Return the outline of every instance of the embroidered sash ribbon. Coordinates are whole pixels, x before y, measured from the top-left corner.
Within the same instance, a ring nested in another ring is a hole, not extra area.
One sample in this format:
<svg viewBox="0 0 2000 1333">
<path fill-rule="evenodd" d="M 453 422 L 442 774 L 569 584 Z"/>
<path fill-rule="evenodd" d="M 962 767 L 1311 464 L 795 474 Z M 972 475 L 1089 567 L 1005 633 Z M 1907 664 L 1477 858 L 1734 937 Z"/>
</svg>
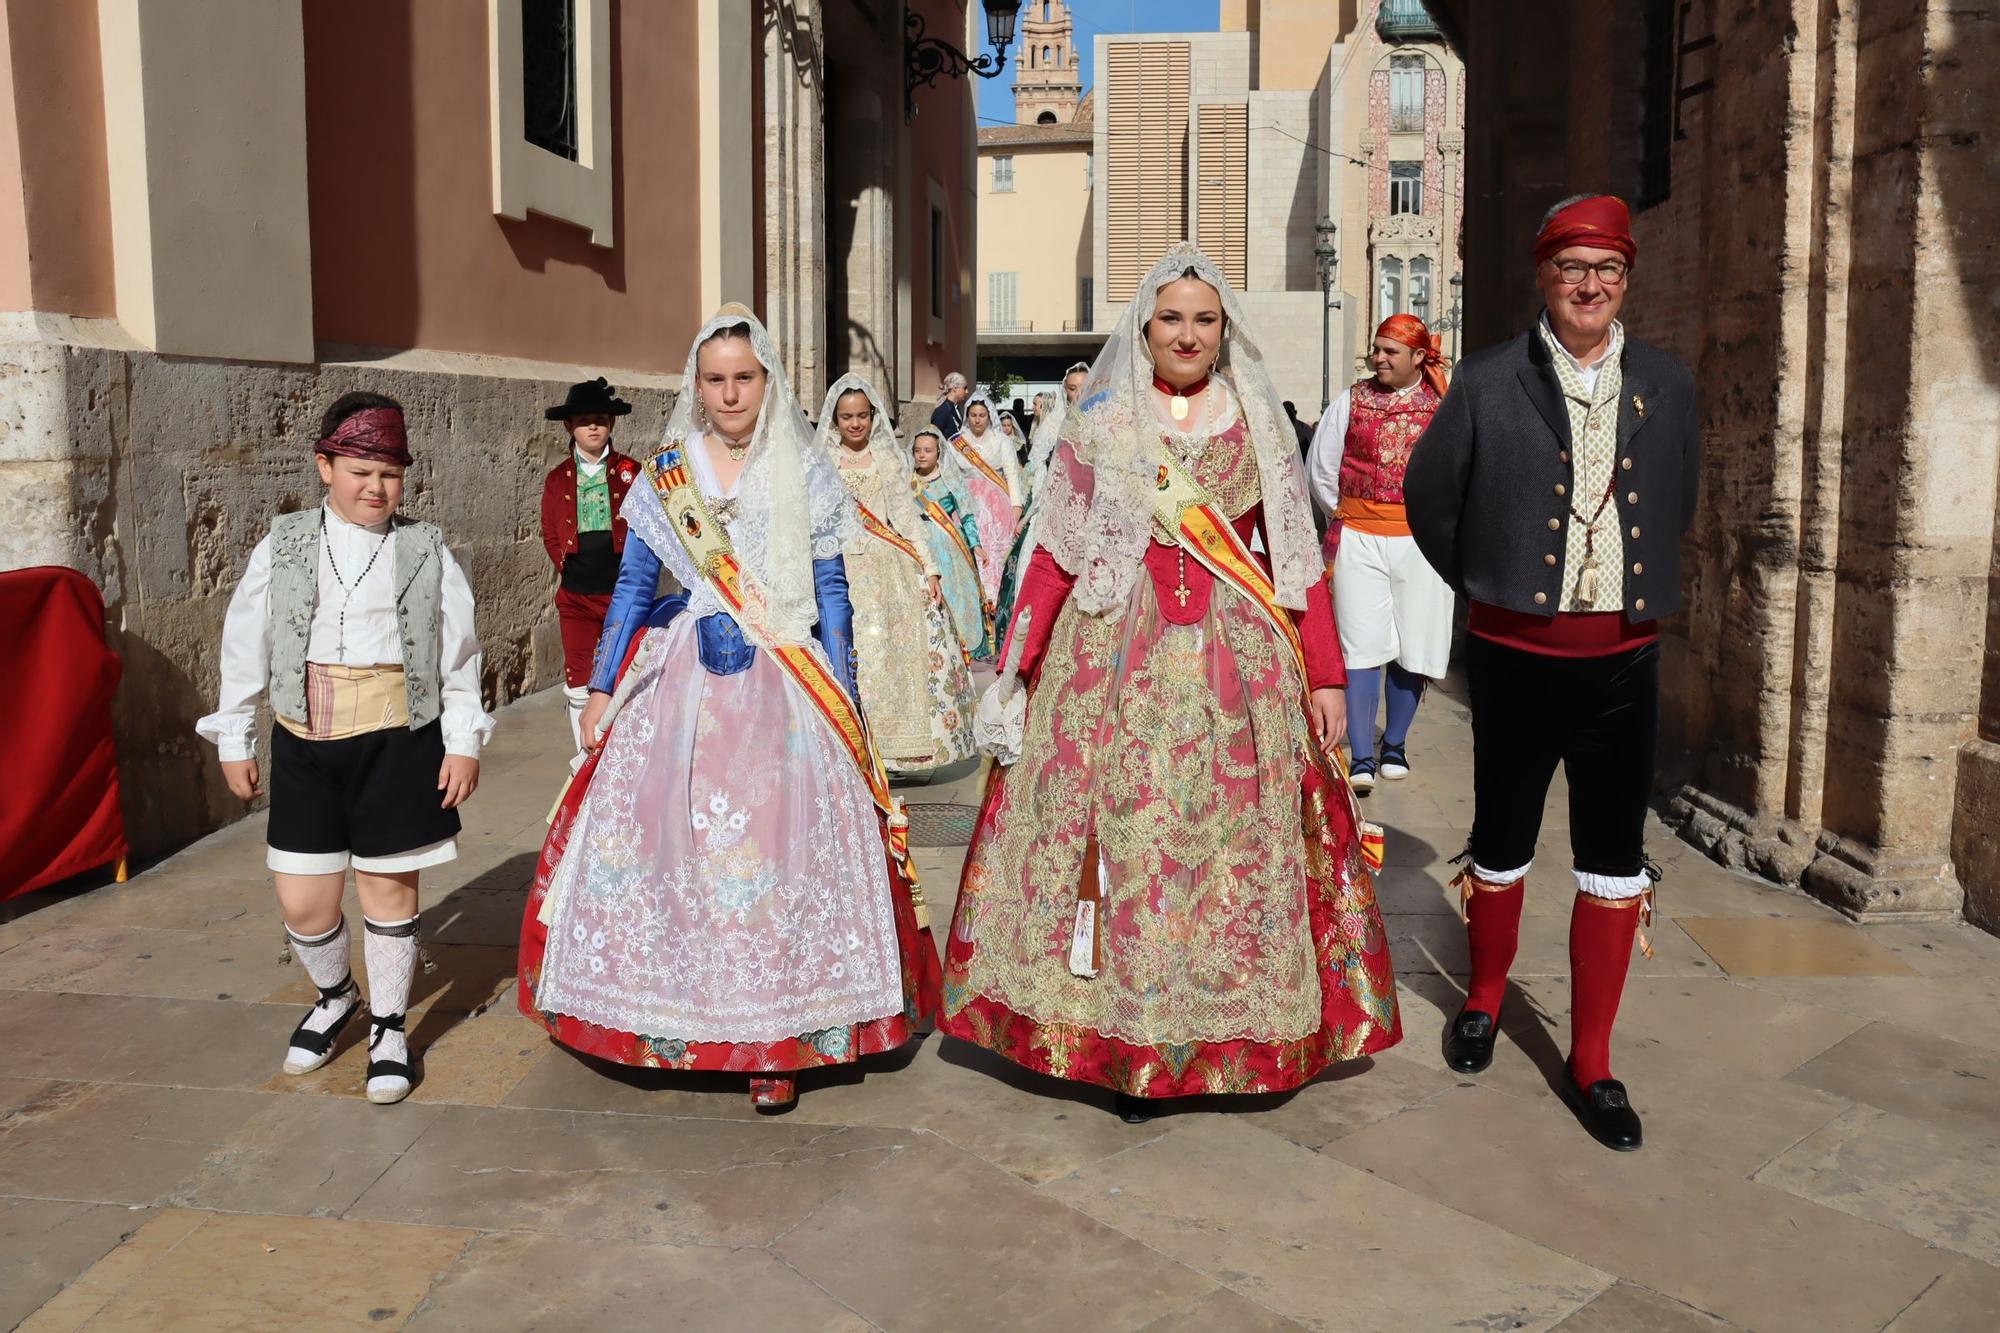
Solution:
<svg viewBox="0 0 2000 1333">
<path fill-rule="evenodd" d="M 953 436 L 951 443 L 961 456 L 987 480 L 1004 492 L 1012 494 L 1005 477 L 994 465 L 988 462 L 963 434 Z"/>
<path fill-rule="evenodd" d="M 856 506 L 864 529 L 873 536 L 885 542 L 919 564 L 923 565 L 923 557 L 914 543 L 897 532 L 869 509 L 857 501 Z"/>
<path fill-rule="evenodd" d="M 935 499 L 919 485 L 915 492 L 927 517 L 949 535 L 954 547 L 971 573 L 976 586 L 980 577 L 977 560 L 960 527 Z M 994 608 L 982 598 L 983 626 L 984 640 L 990 644 L 994 639 L 995 629 Z M 971 646 L 965 646 L 966 660 L 971 661 Z"/>
</svg>

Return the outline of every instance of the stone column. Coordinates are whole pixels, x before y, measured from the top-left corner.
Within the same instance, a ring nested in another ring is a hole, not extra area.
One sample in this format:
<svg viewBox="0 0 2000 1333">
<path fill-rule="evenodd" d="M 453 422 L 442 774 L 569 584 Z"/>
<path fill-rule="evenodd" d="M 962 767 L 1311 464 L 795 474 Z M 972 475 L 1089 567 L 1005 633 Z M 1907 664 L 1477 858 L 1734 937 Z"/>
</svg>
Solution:
<svg viewBox="0 0 2000 1333">
<path fill-rule="evenodd" d="M 768 7 L 761 39 L 765 96 L 764 163 L 765 234 L 762 242 L 767 288 L 765 318 L 799 399 L 815 411 L 827 385 L 825 354 L 827 312 L 823 40 L 818 0 L 783 0 Z"/>
</svg>

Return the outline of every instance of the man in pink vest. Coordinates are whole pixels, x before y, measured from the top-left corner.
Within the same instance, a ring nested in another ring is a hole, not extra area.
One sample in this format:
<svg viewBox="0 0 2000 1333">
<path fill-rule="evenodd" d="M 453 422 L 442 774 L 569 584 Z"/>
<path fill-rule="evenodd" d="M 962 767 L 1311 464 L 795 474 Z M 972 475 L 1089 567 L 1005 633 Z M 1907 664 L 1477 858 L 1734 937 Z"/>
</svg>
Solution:
<svg viewBox="0 0 2000 1333">
<path fill-rule="evenodd" d="M 1347 388 L 1322 416 L 1309 452 L 1308 469 L 1315 496 L 1331 517 L 1325 547 L 1348 678 L 1347 697 L 1353 788 L 1361 795 L 1371 790 L 1377 778 L 1402 779 L 1410 770 L 1405 743 L 1426 682 L 1446 673 L 1455 595 L 1418 551 L 1404 510 L 1404 476 L 1415 445 L 1441 404 L 1446 387 L 1445 366 L 1437 338 L 1416 317 L 1400 313 L 1384 321 L 1376 331 L 1369 358 L 1375 374 Z M 1378 766 L 1375 721 L 1386 674 L 1387 713 Z"/>
</svg>

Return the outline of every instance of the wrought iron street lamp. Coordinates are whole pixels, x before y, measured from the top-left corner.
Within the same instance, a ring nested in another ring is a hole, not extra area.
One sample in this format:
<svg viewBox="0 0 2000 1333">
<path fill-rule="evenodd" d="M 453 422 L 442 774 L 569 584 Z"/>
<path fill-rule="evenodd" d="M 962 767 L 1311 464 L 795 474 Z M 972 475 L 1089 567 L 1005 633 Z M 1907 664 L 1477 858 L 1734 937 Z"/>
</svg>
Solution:
<svg viewBox="0 0 2000 1333">
<path fill-rule="evenodd" d="M 1335 242 L 1337 227 L 1329 218 L 1322 217 L 1315 224 L 1316 242 L 1314 252 L 1317 274 L 1323 297 L 1322 324 L 1322 413 L 1330 403 L 1330 312 L 1341 304 L 1335 295 L 1339 257 Z"/>
<path fill-rule="evenodd" d="M 1020 0 L 983 0 L 989 42 L 996 49 L 973 58 L 944 40 L 927 36 L 924 18 L 913 10 L 906 15 L 906 119 L 914 119 L 917 113 L 915 94 L 918 87 L 933 87 L 938 77 L 961 78 L 969 74 L 991 79 L 999 75 L 1005 67 L 1006 50 L 1013 40 Z"/>
<path fill-rule="evenodd" d="M 1452 303 L 1448 326 L 1453 335 L 1452 359 L 1455 363 L 1459 359 L 1462 343 L 1462 328 L 1463 324 L 1462 301 L 1463 272 L 1454 272 L 1449 282 L 1452 293 Z"/>
</svg>

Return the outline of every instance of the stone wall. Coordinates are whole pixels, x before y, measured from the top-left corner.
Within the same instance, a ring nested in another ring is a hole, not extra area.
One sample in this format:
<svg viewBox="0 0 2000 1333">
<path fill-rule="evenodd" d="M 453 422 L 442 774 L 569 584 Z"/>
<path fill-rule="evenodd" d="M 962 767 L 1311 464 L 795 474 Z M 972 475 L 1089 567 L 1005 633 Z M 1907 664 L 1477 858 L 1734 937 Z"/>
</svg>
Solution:
<svg viewBox="0 0 2000 1333">
<path fill-rule="evenodd" d="M 193 733 L 194 720 L 214 707 L 220 630 L 230 593 L 272 514 L 318 504 L 321 488 L 309 452 L 321 412 L 339 394 L 358 388 L 391 394 L 406 405 L 414 455 L 403 513 L 439 522 L 473 584 L 484 656 L 482 687 L 489 707 L 560 681 L 561 653 L 552 600 L 554 577 L 538 535 L 542 476 L 563 455 L 565 437 L 541 414 L 583 370 L 420 352 L 301 366 L 168 357 L 135 348 L 110 324 L 6 316 L 0 330 L 0 569 L 53 563 L 80 569 L 105 595 L 111 645 L 124 659 L 124 676 L 114 704 L 128 835 L 139 858 L 177 847 L 243 814 L 222 783 L 212 748 Z M 630 452 L 659 437 L 671 399 L 666 380 L 618 383 L 637 410 L 618 424 L 619 442 Z"/>
</svg>

